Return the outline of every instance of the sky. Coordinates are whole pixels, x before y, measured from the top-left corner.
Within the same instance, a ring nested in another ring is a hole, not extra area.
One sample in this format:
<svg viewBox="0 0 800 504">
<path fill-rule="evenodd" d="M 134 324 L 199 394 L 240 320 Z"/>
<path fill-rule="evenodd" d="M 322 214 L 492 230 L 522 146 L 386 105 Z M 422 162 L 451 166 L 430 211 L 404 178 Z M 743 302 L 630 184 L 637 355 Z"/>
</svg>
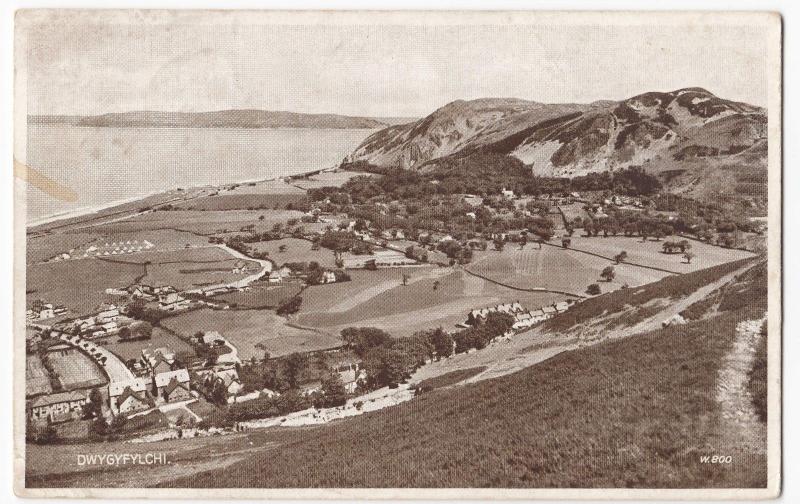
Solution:
<svg viewBox="0 0 800 504">
<path fill-rule="evenodd" d="M 121 24 L 33 22 L 27 36 L 27 106 L 29 114 L 96 114 L 137 110 L 202 111 L 243 108 L 383 117 L 421 117 L 453 100 L 487 97 L 515 97 L 547 103 L 586 103 L 601 99 L 623 99 L 647 91 L 665 91 L 700 85 L 721 97 L 763 106 L 767 104 L 766 30 L 752 26 L 668 24 L 618 26 L 537 24 L 533 25 L 444 25 L 300 25 L 157 23 L 131 21 Z"/>
</svg>

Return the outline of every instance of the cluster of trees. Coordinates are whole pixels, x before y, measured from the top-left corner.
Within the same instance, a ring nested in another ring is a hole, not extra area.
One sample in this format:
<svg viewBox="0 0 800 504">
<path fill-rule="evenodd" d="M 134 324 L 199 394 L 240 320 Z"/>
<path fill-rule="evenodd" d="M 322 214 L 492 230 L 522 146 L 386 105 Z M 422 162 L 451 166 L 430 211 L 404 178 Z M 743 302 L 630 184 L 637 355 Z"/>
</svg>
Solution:
<svg viewBox="0 0 800 504">
<path fill-rule="evenodd" d="M 151 326 L 158 326 L 161 320 L 170 314 L 156 308 L 147 307 L 145 301 L 138 298 L 127 306 L 127 315 L 132 318 L 147 322 Z"/>
<path fill-rule="evenodd" d="M 454 351 L 457 353 L 467 352 L 471 349 L 481 349 L 485 347 L 495 338 L 504 334 L 512 328 L 514 321 L 513 316 L 505 313 L 490 313 L 485 320 L 474 326 L 457 332 L 452 335 L 452 339 L 455 345 Z"/>
<path fill-rule="evenodd" d="M 293 314 L 299 311 L 302 303 L 302 297 L 298 295 L 284 301 L 277 306 L 276 313 L 279 315 L 286 315 Z"/>
<path fill-rule="evenodd" d="M 348 348 L 363 359 L 363 366 L 367 377 L 365 382 L 358 384 L 362 387 L 370 390 L 385 386 L 394 387 L 408 379 L 414 371 L 430 359 L 446 357 L 453 353 L 453 341 L 450 335 L 441 328 L 418 332 L 407 338 L 394 338 L 383 330 L 369 327 L 353 327 L 342 330 L 341 335 Z"/>
</svg>

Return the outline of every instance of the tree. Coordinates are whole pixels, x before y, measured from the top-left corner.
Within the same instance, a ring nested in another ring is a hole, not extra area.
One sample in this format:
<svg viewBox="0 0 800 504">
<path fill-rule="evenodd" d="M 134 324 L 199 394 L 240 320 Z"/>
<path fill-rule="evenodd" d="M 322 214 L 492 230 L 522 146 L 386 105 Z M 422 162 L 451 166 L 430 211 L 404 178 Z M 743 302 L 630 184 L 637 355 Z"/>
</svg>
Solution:
<svg viewBox="0 0 800 504">
<path fill-rule="evenodd" d="M 618 254 L 614 257 L 616 263 L 619 264 L 623 262 L 627 257 L 627 252 L 623 250 Z"/>
<path fill-rule="evenodd" d="M 120 329 L 120 330 L 118 334 L 120 340 L 127 340 L 131 338 L 131 331 L 130 327 L 126 326 L 125 326 Z"/>
<path fill-rule="evenodd" d="M 285 372 L 286 380 L 290 389 L 296 389 L 299 383 L 299 379 L 302 372 L 305 368 L 307 363 L 307 359 L 305 355 L 297 352 L 294 352 L 287 357 L 285 361 Z"/>
<path fill-rule="evenodd" d="M 438 359 L 449 357 L 453 351 L 453 337 L 440 327 L 430 332 L 428 336 Z"/>
<path fill-rule="evenodd" d="M 688 251 L 683 254 L 683 258 L 686 260 L 687 264 L 690 264 L 693 257 L 695 257 L 695 254 L 691 252 Z"/>
<path fill-rule="evenodd" d="M 82 418 L 85 419 L 91 419 L 102 418 L 102 402 L 103 400 L 102 395 L 97 388 L 91 390 L 88 402 L 83 405 Z"/>
<path fill-rule="evenodd" d="M 347 400 L 347 393 L 340 376 L 338 373 L 332 373 L 323 380 L 321 390 L 322 397 L 320 404 L 324 407 L 336 407 L 343 406 Z"/>
<path fill-rule="evenodd" d="M 299 311 L 302 301 L 302 297 L 298 296 L 295 296 L 280 304 L 275 312 L 279 315 L 284 315 L 293 314 Z"/>
<path fill-rule="evenodd" d="M 376 347 L 385 345 L 392 341 L 392 337 L 386 332 L 380 329 L 372 327 L 349 327 L 342 330 L 340 334 L 344 343 L 360 357 L 364 357 L 369 350 Z"/>
<path fill-rule="evenodd" d="M 600 288 L 598 284 L 594 283 L 589 285 L 586 290 L 586 293 L 593 296 L 595 295 L 599 295 L 601 292 Z"/>
<path fill-rule="evenodd" d="M 602 271 L 600 276 L 605 280 L 605 281 L 610 282 L 615 278 L 615 274 L 614 267 L 612 266 L 606 266 Z"/>
</svg>

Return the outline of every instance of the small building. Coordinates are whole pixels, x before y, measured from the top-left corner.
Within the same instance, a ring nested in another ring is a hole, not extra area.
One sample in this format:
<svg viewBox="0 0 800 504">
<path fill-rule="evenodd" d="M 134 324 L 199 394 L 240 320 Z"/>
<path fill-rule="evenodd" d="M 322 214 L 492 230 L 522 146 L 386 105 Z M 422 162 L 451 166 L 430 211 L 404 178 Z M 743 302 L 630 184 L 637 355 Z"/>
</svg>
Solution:
<svg viewBox="0 0 800 504">
<path fill-rule="evenodd" d="M 39 397 L 31 403 L 30 410 L 30 419 L 35 422 L 58 423 L 78 419 L 81 417 L 84 405 L 87 403 L 88 399 L 82 392 L 76 391 L 62 392 Z"/>
<path fill-rule="evenodd" d="M 175 292 L 171 292 L 159 295 L 159 309 L 166 311 L 176 311 L 188 308 L 190 302 Z"/>
</svg>

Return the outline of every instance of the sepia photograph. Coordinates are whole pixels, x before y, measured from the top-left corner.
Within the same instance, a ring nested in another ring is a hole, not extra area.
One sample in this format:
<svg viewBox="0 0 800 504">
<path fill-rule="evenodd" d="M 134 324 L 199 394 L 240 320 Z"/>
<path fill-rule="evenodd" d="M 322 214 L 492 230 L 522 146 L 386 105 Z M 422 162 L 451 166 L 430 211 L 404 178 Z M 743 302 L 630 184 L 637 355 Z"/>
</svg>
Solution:
<svg viewBox="0 0 800 504">
<path fill-rule="evenodd" d="M 766 498 L 779 496 L 781 485 L 781 17 L 768 12 L 323 11 L 83 10 L 19 9 L 14 20 L 14 415 L 16 492 L 29 497 L 516 498 Z"/>
</svg>

